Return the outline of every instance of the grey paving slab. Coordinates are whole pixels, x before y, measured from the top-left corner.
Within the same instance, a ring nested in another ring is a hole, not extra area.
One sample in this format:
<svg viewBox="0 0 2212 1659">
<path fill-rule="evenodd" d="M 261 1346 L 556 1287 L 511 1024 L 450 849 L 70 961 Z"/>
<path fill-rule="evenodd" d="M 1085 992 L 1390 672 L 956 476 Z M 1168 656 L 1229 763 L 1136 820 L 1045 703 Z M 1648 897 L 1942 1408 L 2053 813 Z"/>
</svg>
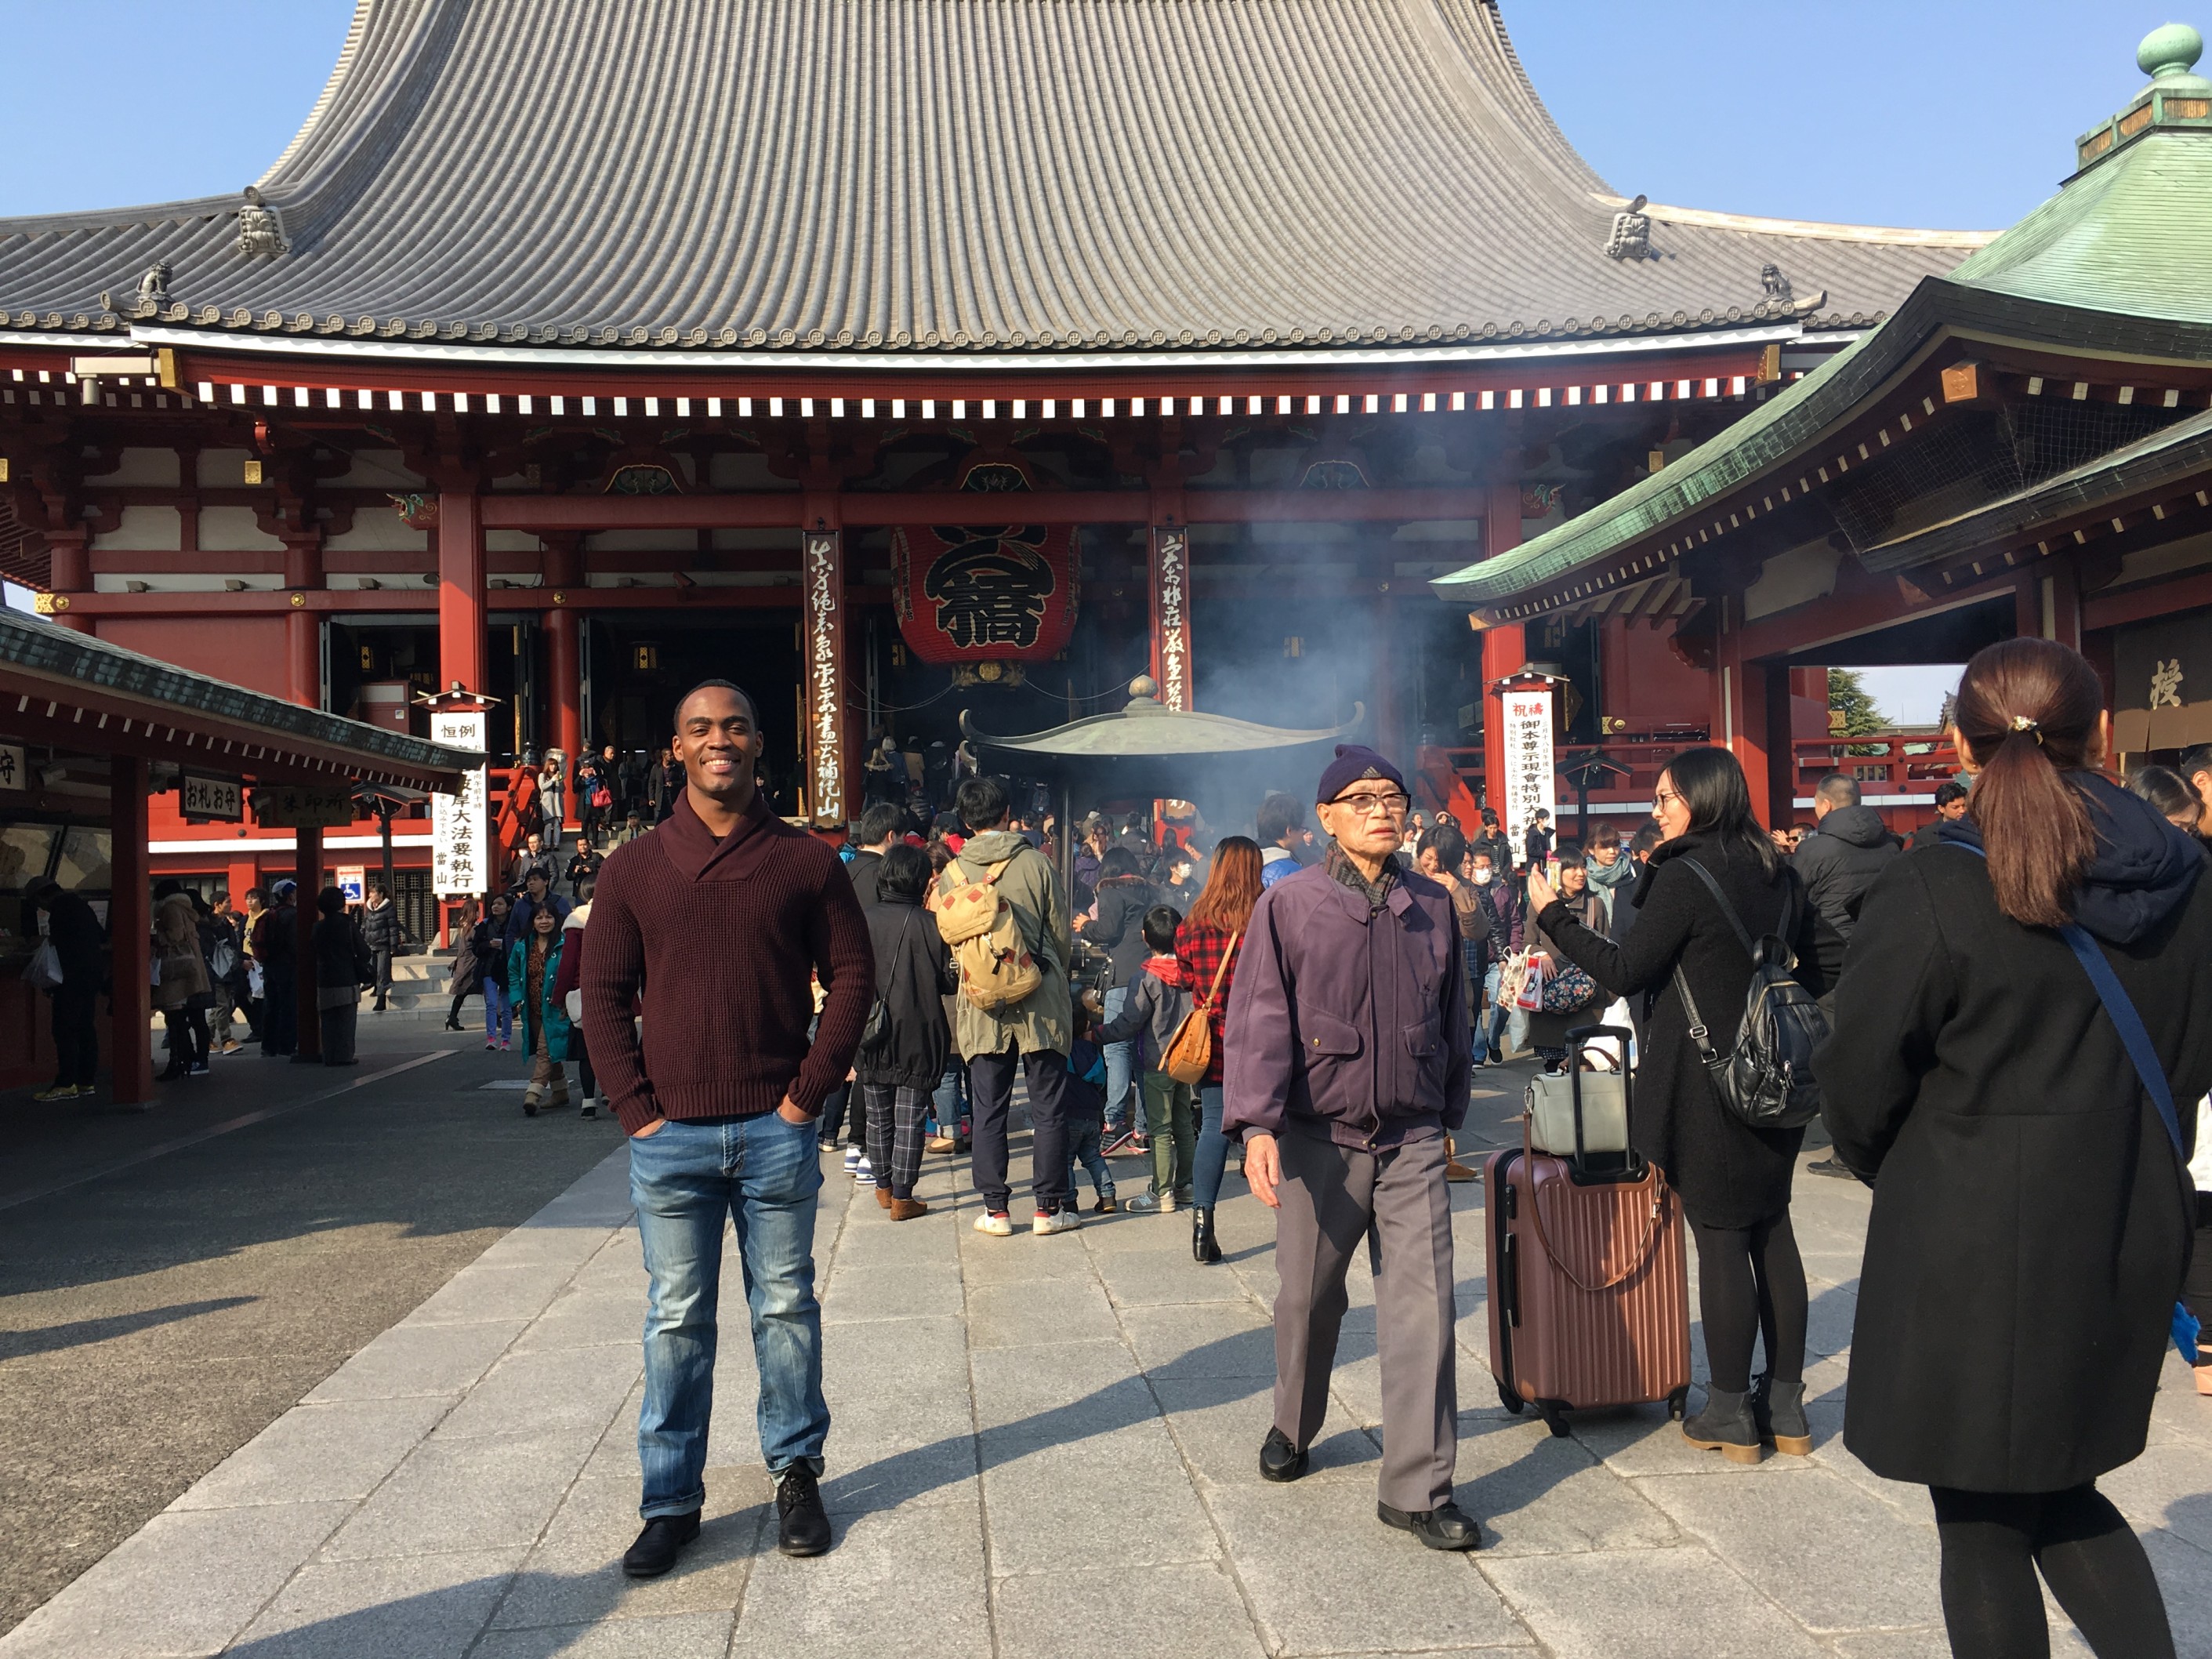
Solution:
<svg viewBox="0 0 2212 1659">
<path fill-rule="evenodd" d="M 204 1476 L 172 1505 L 173 1510 L 213 1509 L 254 1504 L 322 1501 L 364 1498 L 396 1468 L 451 1407 L 446 1398 L 416 1396 L 385 1400 L 359 1400 L 297 1406 Z"/>
<path fill-rule="evenodd" d="M 241 1659 L 329 1659 L 332 1656 L 387 1653 L 418 1659 L 461 1659 L 512 1581 L 523 1556 L 520 1550 L 470 1552 L 308 1565 L 301 1570 L 228 1650 Z"/>
<path fill-rule="evenodd" d="M 1702 1548 L 1680 1548 L 1496 1558 L 1482 1561 L 1480 1571 L 1548 1651 L 1580 1659 L 1814 1659 L 1824 1648 L 1718 1557 Z"/>
<path fill-rule="evenodd" d="M 890 1655 L 927 1656 L 927 1659 L 992 1659 L 991 1626 L 979 1514 L 971 1507 L 903 1508 L 854 1517 L 840 1527 L 835 1551 L 828 1557 L 794 1561 L 769 1551 L 755 1569 L 729 1651 L 734 1659 L 787 1659 L 796 1653 L 830 1659 L 883 1659 Z"/>
<path fill-rule="evenodd" d="M 513 1318 L 461 1325 L 398 1325 L 380 1334 L 309 1393 L 307 1401 L 428 1396 L 456 1397 L 475 1382 L 529 1326 L 526 1319 Z"/>
<path fill-rule="evenodd" d="M 0 1639 L 0 1654 L 9 1659 L 148 1659 L 217 1652 L 243 1629 L 317 1549 L 350 1508 L 344 1503 L 315 1503 L 162 1513 Z"/>
<path fill-rule="evenodd" d="M 429 1297 L 401 1322 L 403 1328 L 537 1319 L 571 1276 L 572 1268 L 559 1263 L 532 1262 L 503 1266 L 482 1266 L 457 1276 Z"/>
<path fill-rule="evenodd" d="M 1401 1650 L 1529 1645 L 1530 1637 L 1464 1554 L 1427 1550 L 1409 1534 L 1386 1527 L 1376 1519 L 1374 1491 L 1363 1484 L 1301 1482 L 1291 1486 L 1222 1487 L 1207 1498 L 1273 1652 L 1297 1655 L 1373 1650 L 1382 1632 Z"/>
<path fill-rule="evenodd" d="M 752 1564 L 763 1546 L 762 1521 L 772 1490 L 764 1470 L 710 1471 L 700 1535 L 667 1576 L 647 1582 L 629 1578 L 621 1571 L 620 1559 L 640 1530 L 638 1481 L 635 1476 L 582 1478 L 572 1487 L 499 1603 L 491 1624 L 501 1629 L 584 1625 L 604 1620 L 732 1609 L 741 1601 Z"/>
<path fill-rule="evenodd" d="M 511 1352 L 499 1360 L 437 1428 L 438 1437 L 444 1441 L 571 1429 L 588 1436 L 587 1444 L 595 1444 L 616 1410 L 643 1373 L 642 1347 L 635 1343 Z"/>
<path fill-rule="evenodd" d="M 1130 1249 L 1094 1255 L 1094 1267 L 1116 1306 L 1224 1302 L 1248 1303 L 1252 1299 L 1243 1280 L 1215 1266 L 1194 1261 L 1185 1237 L 1162 1248 Z M 1178 1216 L 1133 1218 L 1142 1224 L 1165 1227 L 1182 1218 Z"/>
<path fill-rule="evenodd" d="M 624 1346 L 636 1350 L 641 1345 L 647 1307 L 647 1285 L 644 1276 L 624 1273 L 619 1284 L 583 1288 L 580 1280 L 571 1282 L 527 1328 L 514 1346 L 518 1352 L 589 1346 Z"/>
<path fill-rule="evenodd" d="M 323 1552 L 331 1560 L 531 1546 L 593 1449 L 598 1437 L 554 1433 L 495 1438 L 426 1441 L 340 1528 Z"/>
<path fill-rule="evenodd" d="M 1644 1497 L 1689 1532 L 1703 1539 L 1776 1603 L 1814 1632 L 1859 1631 L 1941 1622 L 1936 1540 L 1933 1526 L 1900 1525 L 1896 1512 L 1828 1470 L 1811 1467 L 1788 1471 L 1780 1464 L 1766 1479 L 1720 1483 L 1688 1476 L 1650 1478 L 1635 1483 Z"/>
<path fill-rule="evenodd" d="M 1158 1379 L 1151 1383 L 1183 1458 L 1199 1479 L 1215 1485 L 1261 1485 L 1257 1455 L 1273 1419 L 1272 1382 L 1245 1378 Z M 1310 1448 L 1307 1481 L 1352 1480 L 1373 1485 L 1380 1469 L 1379 1440 L 1340 1416 L 1324 1425 L 1320 1436 Z"/>
<path fill-rule="evenodd" d="M 1272 1382 L 1275 1370 L 1273 1327 L 1267 1316 L 1244 1303 L 1123 1308 L 1119 1310 L 1121 1324 L 1146 1373 L 1159 1378 L 1263 1377 Z"/>
<path fill-rule="evenodd" d="M 618 1620 L 602 1623 L 486 1632 L 471 1651 L 470 1659 L 722 1659 L 728 1648 L 734 1612 L 725 1610 Z"/>
<path fill-rule="evenodd" d="M 1086 1270 L 1080 1277 L 1024 1283 L 970 1285 L 966 1295 L 970 1346 L 977 1349 L 1024 1347 L 1109 1340 L 1120 1334 L 1113 1310 L 1078 1247 L 1064 1237 L 1044 1242 L 1068 1246 L 1071 1258 L 1085 1263 Z"/>
<path fill-rule="evenodd" d="M 1266 1653 L 1233 1580 L 1218 1565 L 1152 1567 L 1136 1576 L 1112 1569 L 1066 1567 L 1052 1572 L 1000 1578 L 994 1585 L 999 1659 L 1125 1659 L 1134 1651 L 1171 1653 L 1178 1659 L 1261 1659 Z"/>
<path fill-rule="evenodd" d="M 946 1260 L 863 1266 L 851 1265 L 841 1259 L 823 1292 L 824 1325 L 881 1321 L 902 1321 L 921 1316 L 960 1317 L 963 1312 L 964 1291 L 957 1261 Z"/>
<path fill-rule="evenodd" d="M 1605 1468 L 1592 1451 L 1571 1437 L 1553 1437 L 1541 1422 L 1492 1413 L 1462 1416 L 1455 1491 L 1460 1505 L 1480 1520 L 1487 1535 L 1486 1551 L 1492 1555 L 1548 1554 L 1602 1549 L 1670 1547 L 1683 1541 L 1676 1524 L 1635 1487 Z"/>
<path fill-rule="evenodd" d="M 1037 1448 L 1012 1460 L 986 1462 L 982 1480 L 994 1573 L 1048 1572 L 1077 1562 L 1127 1568 L 1218 1559 L 1220 1545 L 1165 1428 L 1157 1419 L 1107 1434 Z"/>
</svg>

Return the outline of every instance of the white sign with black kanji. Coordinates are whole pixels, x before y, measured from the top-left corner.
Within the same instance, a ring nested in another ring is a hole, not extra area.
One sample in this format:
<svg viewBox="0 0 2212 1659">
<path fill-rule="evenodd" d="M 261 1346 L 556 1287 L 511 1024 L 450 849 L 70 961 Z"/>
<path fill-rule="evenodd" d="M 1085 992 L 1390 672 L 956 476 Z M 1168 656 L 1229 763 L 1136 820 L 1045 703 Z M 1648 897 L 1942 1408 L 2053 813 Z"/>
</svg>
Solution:
<svg viewBox="0 0 2212 1659">
<path fill-rule="evenodd" d="M 1538 811 L 1556 816 L 1553 711 L 1553 692 L 1547 687 L 1508 689 L 1501 697 L 1505 772 L 1504 790 L 1505 829 L 1516 858 L 1525 843 L 1525 834 Z"/>
<path fill-rule="evenodd" d="M 26 751 L 22 747 L 10 744 L 0 744 L 0 789 L 20 791 L 29 788 Z"/>
<path fill-rule="evenodd" d="M 459 794 L 432 794 L 432 873 L 434 891 L 439 897 L 480 895 L 489 890 L 490 880 L 488 851 L 488 783 L 485 768 L 479 767 L 463 773 Z M 482 711 L 433 713 L 432 740 L 441 746 L 481 753 L 486 750 L 487 719 Z"/>
</svg>

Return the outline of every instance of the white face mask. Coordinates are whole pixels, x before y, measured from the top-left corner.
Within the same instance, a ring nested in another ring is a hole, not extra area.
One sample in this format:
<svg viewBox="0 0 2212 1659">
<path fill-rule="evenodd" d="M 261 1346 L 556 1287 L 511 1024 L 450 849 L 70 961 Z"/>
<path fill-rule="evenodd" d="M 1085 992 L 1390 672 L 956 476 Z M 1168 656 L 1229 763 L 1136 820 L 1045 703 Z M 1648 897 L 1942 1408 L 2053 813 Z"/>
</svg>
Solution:
<svg viewBox="0 0 2212 1659">
<path fill-rule="evenodd" d="M 1487 866 L 1477 866 L 1473 872 L 1473 879 L 1479 884 L 1486 884 L 1492 879 L 1493 870 Z"/>
</svg>

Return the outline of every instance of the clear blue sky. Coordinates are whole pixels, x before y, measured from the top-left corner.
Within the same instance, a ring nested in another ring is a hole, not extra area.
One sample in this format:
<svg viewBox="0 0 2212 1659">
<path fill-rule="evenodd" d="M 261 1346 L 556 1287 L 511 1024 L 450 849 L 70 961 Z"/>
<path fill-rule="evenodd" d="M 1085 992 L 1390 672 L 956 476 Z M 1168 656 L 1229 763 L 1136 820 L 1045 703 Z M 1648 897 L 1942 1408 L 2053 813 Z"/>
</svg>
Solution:
<svg viewBox="0 0 2212 1659">
<path fill-rule="evenodd" d="M 1533 78 L 1570 137 L 1618 189 L 1673 204 L 1784 216 L 1942 227 L 1995 228 L 2014 220 L 2049 193 L 2068 168 L 2072 137 L 2118 106 L 2142 82 L 2132 61 L 2136 40 L 2170 16 L 2163 0 L 1866 0 L 1816 9 L 1759 0 L 1505 0 L 1505 19 Z M 0 111 L 0 216 L 137 204 L 242 188 L 273 161 L 318 95 L 352 15 L 351 0 L 0 0 L 10 73 Z M 2183 20 L 2212 24 L 2212 5 Z"/>
</svg>

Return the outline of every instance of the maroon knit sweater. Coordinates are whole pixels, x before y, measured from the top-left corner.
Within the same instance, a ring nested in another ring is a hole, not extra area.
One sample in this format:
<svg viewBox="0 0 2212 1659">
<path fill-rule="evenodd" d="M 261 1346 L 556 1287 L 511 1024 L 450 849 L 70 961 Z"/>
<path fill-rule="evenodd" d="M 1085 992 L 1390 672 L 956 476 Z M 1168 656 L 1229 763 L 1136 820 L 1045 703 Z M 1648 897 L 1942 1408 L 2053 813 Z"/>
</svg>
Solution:
<svg viewBox="0 0 2212 1659">
<path fill-rule="evenodd" d="M 759 800 L 727 836 L 717 841 L 681 794 L 669 819 L 611 854 L 599 876 L 580 985 L 585 1036 L 595 1070 L 626 1133 L 655 1120 L 757 1115 L 775 1109 L 786 1096 L 810 1114 L 848 1073 L 872 1002 L 875 969 L 866 919 L 833 848 L 772 816 Z M 812 1044 L 811 974 L 817 975 L 829 996 Z M 643 1013 L 642 1052 L 631 1014 L 640 997 Z"/>
</svg>

